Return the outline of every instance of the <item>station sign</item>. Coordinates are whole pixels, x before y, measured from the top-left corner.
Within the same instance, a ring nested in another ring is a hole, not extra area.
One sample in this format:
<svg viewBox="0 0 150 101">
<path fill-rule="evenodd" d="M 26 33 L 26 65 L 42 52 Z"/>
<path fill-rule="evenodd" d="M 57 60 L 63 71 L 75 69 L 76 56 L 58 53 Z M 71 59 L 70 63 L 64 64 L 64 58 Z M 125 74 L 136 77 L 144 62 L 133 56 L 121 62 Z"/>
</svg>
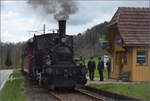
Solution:
<svg viewBox="0 0 150 101">
<path fill-rule="evenodd" d="M 99 40 L 101 48 L 102 47 L 107 47 L 108 45 L 108 41 L 106 40 Z"/>
</svg>

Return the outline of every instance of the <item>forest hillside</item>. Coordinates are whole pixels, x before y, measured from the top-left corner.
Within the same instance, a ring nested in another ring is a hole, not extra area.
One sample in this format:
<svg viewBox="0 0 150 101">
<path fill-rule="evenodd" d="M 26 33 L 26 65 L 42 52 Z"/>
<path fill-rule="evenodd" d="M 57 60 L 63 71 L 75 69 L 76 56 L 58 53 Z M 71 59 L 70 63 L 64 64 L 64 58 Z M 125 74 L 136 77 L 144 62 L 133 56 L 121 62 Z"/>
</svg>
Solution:
<svg viewBox="0 0 150 101">
<path fill-rule="evenodd" d="M 108 23 L 109 22 L 103 22 L 105 23 L 101 23 L 92 27 L 93 28 L 87 29 L 85 32 L 81 33 L 77 34 L 79 35 L 74 36 L 74 49 L 75 55 L 76 57 L 81 56 L 100 56 L 105 54 L 109 54 L 107 52 L 100 47 L 99 43 L 99 39 L 105 39 L 106 33 L 107 35 L 106 27 Z"/>
</svg>

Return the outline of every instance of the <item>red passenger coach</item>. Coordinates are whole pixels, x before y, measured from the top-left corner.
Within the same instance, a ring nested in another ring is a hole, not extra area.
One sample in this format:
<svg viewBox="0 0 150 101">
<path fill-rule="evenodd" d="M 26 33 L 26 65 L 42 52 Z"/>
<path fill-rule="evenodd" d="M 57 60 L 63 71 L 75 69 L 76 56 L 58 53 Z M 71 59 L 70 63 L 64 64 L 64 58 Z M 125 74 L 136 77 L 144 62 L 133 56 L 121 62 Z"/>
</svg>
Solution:
<svg viewBox="0 0 150 101">
<path fill-rule="evenodd" d="M 28 67 L 28 71 L 30 76 L 32 76 L 33 70 L 33 69 L 34 63 L 33 65 L 34 61 L 34 56 L 33 49 L 34 45 L 32 40 L 34 39 L 29 39 L 28 43 L 27 44 L 27 55 Z"/>
</svg>

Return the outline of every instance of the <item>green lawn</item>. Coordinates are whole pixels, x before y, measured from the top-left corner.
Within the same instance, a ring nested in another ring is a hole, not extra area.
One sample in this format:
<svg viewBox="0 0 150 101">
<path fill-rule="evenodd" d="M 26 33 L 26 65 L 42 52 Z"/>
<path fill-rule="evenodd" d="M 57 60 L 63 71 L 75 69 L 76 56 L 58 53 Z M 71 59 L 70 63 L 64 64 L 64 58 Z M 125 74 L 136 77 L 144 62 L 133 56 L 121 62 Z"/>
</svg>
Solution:
<svg viewBox="0 0 150 101">
<path fill-rule="evenodd" d="M 19 74 L 18 70 L 14 70 L 12 74 L 10 74 L 9 79 L 12 75 L 13 78 L 18 77 L 23 77 L 23 76 Z"/>
<path fill-rule="evenodd" d="M 24 89 L 23 88 L 23 79 L 19 79 L 15 80 L 11 80 L 13 81 L 9 80 L 7 81 L 2 90 L 0 93 L 0 101 L 26 101 L 26 97 L 23 93 Z M 12 74 L 11 75 L 11 76 L 16 77 L 21 77 L 18 72 L 17 70 L 14 70 Z"/>
<path fill-rule="evenodd" d="M 91 84 L 87 85 L 89 86 L 102 89 L 105 90 L 110 91 L 121 94 L 131 96 L 140 98 L 144 100 L 149 101 L 150 99 L 150 82 L 136 82 L 138 83 L 123 84 L 116 84 L 112 83 L 102 84 Z"/>
<path fill-rule="evenodd" d="M 98 57 L 95 57 L 94 60 L 96 64 L 96 68 L 94 76 L 99 78 L 99 74 L 97 69 L 98 61 Z M 90 59 L 90 57 L 86 57 L 84 60 L 84 62 L 86 66 L 87 68 L 88 66 L 88 62 Z M 104 75 L 104 79 L 108 79 L 107 70 L 105 67 L 103 74 Z M 89 72 L 88 71 L 87 76 L 89 76 Z M 102 59 L 104 58 L 102 57 L 101 57 Z"/>
</svg>

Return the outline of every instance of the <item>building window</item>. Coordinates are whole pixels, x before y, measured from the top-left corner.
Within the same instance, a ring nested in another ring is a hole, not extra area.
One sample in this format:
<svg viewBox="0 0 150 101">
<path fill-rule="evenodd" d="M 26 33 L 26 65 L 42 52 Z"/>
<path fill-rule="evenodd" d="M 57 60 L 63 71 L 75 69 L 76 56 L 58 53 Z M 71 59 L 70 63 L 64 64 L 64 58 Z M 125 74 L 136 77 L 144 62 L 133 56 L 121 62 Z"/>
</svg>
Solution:
<svg viewBox="0 0 150 101">
<path fill-rule="evenodd" d="M 147 64 L 147 51 L 139 50 L 137 52 L 137 64 L 141 65 L 145 64 L 143 65 Z"/>
</svg>

